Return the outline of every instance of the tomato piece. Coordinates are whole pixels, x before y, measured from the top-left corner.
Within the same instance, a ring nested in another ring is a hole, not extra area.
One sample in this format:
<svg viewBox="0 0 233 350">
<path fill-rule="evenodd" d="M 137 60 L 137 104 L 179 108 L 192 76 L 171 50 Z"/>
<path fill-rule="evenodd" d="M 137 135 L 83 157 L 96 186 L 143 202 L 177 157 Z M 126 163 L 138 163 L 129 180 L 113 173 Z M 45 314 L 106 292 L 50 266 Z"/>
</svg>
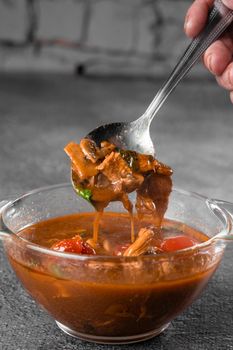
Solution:
<svg viewBox="0 0 233 350">
<path fill-rule="evenodd" d="M 62 252 L 66 252 L 79 254 L 94 255 L 95 253 L 94 249 L 87 243 L 82 240 L 80 236 L 76 236 L 73 238 L 69 239 L 65 239 L 58 242 L 52 245 L 51 249 Z"/>
<path fill-rule="evenodd" d="M 50 248 L 57 251 L 64 252 L 74 253 L 81 254 L 82 250 L 82 242 L 79 240 L 69 239 L 65 239 L 53 244 L 54 245 Z"/>
<path fill-rule="evenodd" d="M 191 247 L 195 245 L 196 243 L 195 241 L 190 238 L 189 237 L 180 235 L 181 236 L 172 237 L 168 238 L 163 241 L 161 245 L 161 249 L 166 252 L 170 252 L 179 250 Z"/>
</svg>

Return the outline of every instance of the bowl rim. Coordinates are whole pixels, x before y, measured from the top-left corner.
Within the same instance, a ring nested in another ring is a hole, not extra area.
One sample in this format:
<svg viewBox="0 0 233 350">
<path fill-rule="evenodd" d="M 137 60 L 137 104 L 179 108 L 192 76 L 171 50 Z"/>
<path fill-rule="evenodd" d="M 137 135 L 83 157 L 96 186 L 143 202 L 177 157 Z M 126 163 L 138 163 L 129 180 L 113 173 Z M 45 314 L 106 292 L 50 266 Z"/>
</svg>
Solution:
<svg viewBox="0 0 233 350">
<path fill-rule="evenodd" d="M 136 257 L 132 256 L 128 257 L 118 256 L 90 255 L 80 255 L 75 253 L 71 253 L 56 251 L 39 245 L 17 235 L 6 226 L 9 232 L 3 237 L 12 240 L 25 245 L 30 249 L 37 252 L 62 258 L 66 258 L 74 260 L 79 260 L 83 261 L 88 260 L 117 261 L 115 262 L 146 260 L 151 259 L 155 260 L 163 258 L 170 258 L 182 254 L 192 254 L 202 249 L 223 241 L 223 239 L 212 239 L 217 236 L 212 237 L 206 241 L 187 248 L 171 252 L 166 252 L 155 255 L 149 255 Z M 226 235 L 230 233 L 231 224 L 229 221 L 229 216 L 226 210 L 218 204 L 216 200 L 207 197 L 196 192 L 184 190 L 173 186 L 172 192 L 195 198 L 205 202 L 209 210 L 213 212 L 212 205 L 220 214 L 225 223 L 221 223 L 225 226 L 218 235 Z M 67 187 L 72 187 L 71 183 L 65 182 L 67 183 L 63 183 L 40 187 L 26 192 L 23 194 L 13 199 L 9 199 L 5 205 L 0 210 L 0 221 L 6 210 L 19 201 L 23 200 L 23 199 L 41 192 L 51 190 Z"/>
</svg>

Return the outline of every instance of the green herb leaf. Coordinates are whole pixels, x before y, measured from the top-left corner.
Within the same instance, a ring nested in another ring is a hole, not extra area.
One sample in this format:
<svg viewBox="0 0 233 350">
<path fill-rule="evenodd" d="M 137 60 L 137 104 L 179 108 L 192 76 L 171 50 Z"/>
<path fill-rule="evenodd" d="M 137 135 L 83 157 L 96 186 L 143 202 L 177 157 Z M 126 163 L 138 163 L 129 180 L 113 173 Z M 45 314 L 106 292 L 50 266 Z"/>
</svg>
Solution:
<svg viewBox="0 0 233 350">
<path fill-rule="evenodd" d="M 92 191 L 89 189 L 87 189 L 75 187 L 75 190 L 79 196 L 80 196 L 86 200 L 90 202 L 91 202 Z"/>
</svg>

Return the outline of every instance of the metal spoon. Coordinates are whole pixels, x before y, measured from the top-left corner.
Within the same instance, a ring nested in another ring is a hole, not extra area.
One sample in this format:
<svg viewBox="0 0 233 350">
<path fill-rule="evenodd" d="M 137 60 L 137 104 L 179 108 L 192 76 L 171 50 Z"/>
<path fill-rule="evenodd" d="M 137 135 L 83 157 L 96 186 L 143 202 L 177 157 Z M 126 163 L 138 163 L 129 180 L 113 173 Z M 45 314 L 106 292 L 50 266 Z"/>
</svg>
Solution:
<svg viewBox="0 0 233 350">
<path fill-rule="evenodd" d="M 229 10 L 220 0 L 216 0 L 212 9 L 210 12 L 207 24 L 201 34 L 191 42 L 169 77 L 157 94 L 143 115 L 135 121 L 129 122 L 123 122 L 113 123 L 101 126 L 89 133 L 86 137 L 95 141 L 99 145 L 103 141 L 108 141 L 116 145 L 120 148 L 134 150 L 140 153 L 156 155 L 153 143 L 150 137 L 150 125 L 153 119 L 167 98 L 185 75 L 186 75 L 196 62 L 206 50 L 227 28 L 233 21 L 233 11 Z"/>
</svg>

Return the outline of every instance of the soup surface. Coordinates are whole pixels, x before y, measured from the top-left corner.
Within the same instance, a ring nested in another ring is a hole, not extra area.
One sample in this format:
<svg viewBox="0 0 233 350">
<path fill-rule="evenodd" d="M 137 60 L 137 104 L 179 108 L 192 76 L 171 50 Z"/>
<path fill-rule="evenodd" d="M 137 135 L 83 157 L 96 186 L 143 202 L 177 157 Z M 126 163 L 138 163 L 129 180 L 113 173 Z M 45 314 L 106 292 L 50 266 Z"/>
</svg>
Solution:
<svg viewBox="0 0 233 350">
<path fill-rule="evenodd" d="M 96 213 L 82 213 L 40 222 L 21 231 L 19 235 L 34 243 L 44 247 L 74 253 L 81 253 L 75 250 L 75 245 L 73 251 L 70 246 L 66 249 L 59 249 L 64 242 L 64 247 L 67 243 L 75 242 L 77 237 L 88 245 L 92 245 L 95 251 L 94 254 L 101 255 L 112 255 L 137 256 L 145 254 L 150 255 L 187 248 L 201 242 L 208 240 L 208 237 L 201 233 L 182 223 L 168 220 L 165 220 L 161 228 L 156 228 L 153 224 L 153 218 L 149 217 L 143 220 L 139 220 L 137 216 L 134 217 L 134 228 L 137 233 L 135 240 L 137 241 L 132 244 L 131 239 L 131 222 L 128 214 L 120 213 L 104 213 L 99 222 L 100 231 L 97 243 L 93 242 L 93 226 L 96 220 Z M 145 243 L 142 239 L 142 244 L 145 249 L 137 254 L 124 254 L 128 247 L 133 247 L 145 232 Z M 151 234 L 148 240 L 147 230 Z"/>
<path fill-rule="evenodd" d="M 185 250 L 166 259 L 161 252 L 151 251 L 149 255 L 130 258 L 116 257 L 112 260 L 108 255 L 119 255 L 131 243 L 130 234 L 130 221 L 127 214 L 104 213 L 100 224 L 99 247 L 98 255 L 83 256 L 62 254 L 58 256 L 25 249 L 25 251 L 8 251 L 9 259 L 21 281 L 34 298 L 59 322 L 76 332 L 105 337 L 130 336 L 149 332 L 160 329 L 189 305 L 198 296 L 217 267 L 220 257 L 213 259 L 211 255 L 203 251 L 195 253 Z M 71 238 L 78 234 L 87 239 L 92 237 L 92 233 L 94 217 L 94 213 L 83 213 L 47 220 L 26 228 L 18 234 L 35 243 L 48 248 L 62 240 Z M 206 241 L 209 237 L 179 222 L 164 220 L 161 230 L 162 234 L 162 243 L 168 239 L 180 236 L 197 243 Z M 145 222 L 135 221 L 136 230 L 140 230 L 141 225 L 145 227 Z"/>
</svg>

